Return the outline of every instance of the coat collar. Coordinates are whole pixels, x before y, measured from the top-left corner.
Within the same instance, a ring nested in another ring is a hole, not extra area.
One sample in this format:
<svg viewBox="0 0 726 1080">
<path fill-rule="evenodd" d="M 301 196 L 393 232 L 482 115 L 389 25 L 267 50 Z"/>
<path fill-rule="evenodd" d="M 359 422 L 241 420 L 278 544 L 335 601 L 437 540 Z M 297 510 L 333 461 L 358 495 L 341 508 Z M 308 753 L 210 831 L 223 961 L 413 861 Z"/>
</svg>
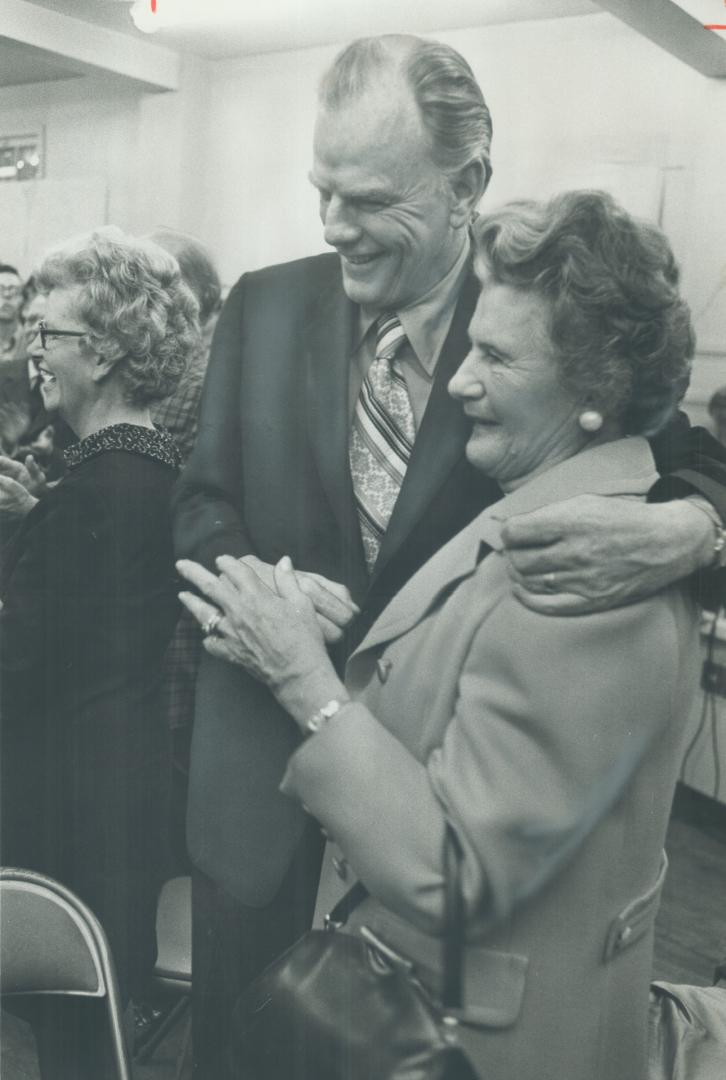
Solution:
<svg viewBox="0 0 726 1080">
<path fill-rule="evenodd" d="M 484 552 L 502 550 L 501 529 L 507 519 L 581 494 L 644 497 L 658 478 L 649 444 L 644 438 L 631 437 L 604 444 L 585 450 L 552 468 L 487 508 L 438 552 L 411 578 L 381 614 L 357 649 L 356 654 L 402 634 L 421 619 L 445 590 L 474 572 Z"/>
</svg>

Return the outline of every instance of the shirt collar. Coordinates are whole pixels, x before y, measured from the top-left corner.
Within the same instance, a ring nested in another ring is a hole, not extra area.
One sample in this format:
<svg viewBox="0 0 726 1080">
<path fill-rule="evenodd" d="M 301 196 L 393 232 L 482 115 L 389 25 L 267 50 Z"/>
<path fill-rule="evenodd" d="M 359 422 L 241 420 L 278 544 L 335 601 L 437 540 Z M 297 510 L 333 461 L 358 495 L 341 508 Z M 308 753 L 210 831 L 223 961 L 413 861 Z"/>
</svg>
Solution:
<svg viewBox="0 0 726 1080">
<path fill-rule="evenodd" d="M 468 271 L 470 250 L 470 240 L 467 234 L 462 250 L 447 274 L 421 298 L 411 305 L 396 312 L 417 359 L 428 375 L 432 377 L 447 335 L 462 285 Z M 359 328 L 358 347 L 381 313 L 361 307 L 359 314 Z"/>
</svg>

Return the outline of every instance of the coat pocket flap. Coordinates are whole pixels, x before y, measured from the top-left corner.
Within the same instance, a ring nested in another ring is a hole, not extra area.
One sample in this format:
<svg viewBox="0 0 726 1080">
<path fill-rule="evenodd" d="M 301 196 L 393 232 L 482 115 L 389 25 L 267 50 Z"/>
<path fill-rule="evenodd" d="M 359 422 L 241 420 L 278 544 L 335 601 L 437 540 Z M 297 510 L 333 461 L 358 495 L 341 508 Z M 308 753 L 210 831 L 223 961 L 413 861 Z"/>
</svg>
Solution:
<svg viewBox="0 0 726 1080">
<path fill-rule="evenodd" d="M 460 1013 L 460 1019 L 467 1024 L 492 1028 L 505 1028 L 513 1025 L 519 1017 L 523 998 L 529 961 L 527 957 L 513 953 L 502 952 L 475 946 L 467 949 L 465 960 L 465 972 L 464 1005 Z"/>
<path fill-rule="evenodd" d="M 491 949 L 470 942 L 466 947 L 464 961 L 463 1007 L 454 1014 L 465 1024 L 493 1028 L 505 1028 L 515 1024 L 521 1010 L 529 960 L 525 956 Z M 418 929 L 370 898 L 353 912 L 346 929 L 359 933 L 363 924 L 398 953 L 412 962 L 413 971 L 434 998 L 438 1000 L 442 981 L 442 942 Z"/>
</svg>

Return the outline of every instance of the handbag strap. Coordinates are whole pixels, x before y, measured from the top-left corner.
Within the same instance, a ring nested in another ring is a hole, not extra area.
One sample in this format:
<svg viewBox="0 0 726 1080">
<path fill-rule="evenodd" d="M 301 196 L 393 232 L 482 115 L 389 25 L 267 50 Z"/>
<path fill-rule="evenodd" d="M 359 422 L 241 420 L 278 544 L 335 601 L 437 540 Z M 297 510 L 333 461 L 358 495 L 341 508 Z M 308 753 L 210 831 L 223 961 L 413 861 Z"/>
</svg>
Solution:
<svg viewBox="0 0 726 1080">
<path fill-rule="evenodd" d="M 445 1009 L 461 1009 L 463 1002 L 463 970 L 465 935 L 465 917 L 461 878 L 463 854 L 457 834 L 447 820 L 445 829 L 444 848 L 444 873 L 445 885 L 444 908 L 444 931 L 442 945 L 442 982 L 441 1001 Z M 359 880 L 341 899 L 326 918 L 326 925 L 343 926 L 353 911 L 370 893 Z"/>
<path fill-rule="evenodd" d="M 445 896 L 444 901 L 444 934 L 442 946 L 442 985 L 441 1000 L 445 1009 L 460 1009 L 463 1004 L 463 977 L 465 934 L 465 912 L 461 878 L 461 872 L 463 853 L 458 836 L 447 820 L 444 847 Z"/>
<path fill-rule="evenodd" d="M 326 925 L 330 925 L 334 928 L 345 924 L 353 911 L 370 893 L 362 882 L 358 881 L 344 895 L 325 918 Z"/>
</svg>

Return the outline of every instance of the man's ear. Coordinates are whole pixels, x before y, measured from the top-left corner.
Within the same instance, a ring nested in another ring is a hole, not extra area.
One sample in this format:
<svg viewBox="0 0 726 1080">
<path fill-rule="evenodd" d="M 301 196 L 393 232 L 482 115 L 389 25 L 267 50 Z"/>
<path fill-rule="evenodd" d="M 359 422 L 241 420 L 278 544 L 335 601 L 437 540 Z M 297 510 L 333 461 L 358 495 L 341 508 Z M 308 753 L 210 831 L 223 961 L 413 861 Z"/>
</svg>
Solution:
<svg viewBox="0 0 726 1080">
<path fill-rule="evenodd" d="M 453 227 L 458 228 L 468 225 L 477 206 L 485 191 L 488 184 L 490 173 L 484 162 L 480 159 L 470 163 L 449 180 L 452 200 L 450 215 L 450 220 Z"/>
</svg>

